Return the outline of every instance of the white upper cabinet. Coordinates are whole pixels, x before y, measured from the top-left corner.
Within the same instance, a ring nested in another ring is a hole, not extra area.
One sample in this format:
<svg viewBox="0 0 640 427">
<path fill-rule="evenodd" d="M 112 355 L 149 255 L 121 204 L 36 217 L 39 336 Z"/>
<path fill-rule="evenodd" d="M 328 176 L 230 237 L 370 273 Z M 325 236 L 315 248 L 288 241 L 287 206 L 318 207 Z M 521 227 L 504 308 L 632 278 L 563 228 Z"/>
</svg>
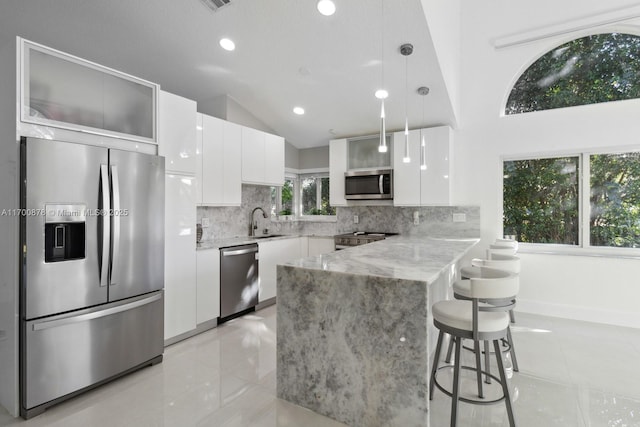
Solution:
<svg viewBox="0 0 640 427">
<path fill-rule="evenodd" d="M 192 175 L 196 173 L 197 113 L 197 102 L 160 90 L 159 103 L 159 119 L 158 154 L 165 157 L 165 168 L 167 172 L 183 173 Z"/>
<path fill-rule="evenodd" d="M 409 131 L 409 145 L 410 163 L 404 163 L 404 132 L 395 132 L 394 137 L 394 205 L 399 206 L 405 206 L 450 205 L 452 201 L 451 186 L 452 179 L 451 175 L 452 131 L 448 125 L 418 130 Z M 420 170 L 420 158 L 421 136 L 424 136 L 426 151 L 426 170 Z"/>
<path fill-rule="evenodd" d="M 246 127 L 242 127 L 241 137 L 242 139 L 242 181 L 246 183 L 263 183 L 265 175 L 265 133 L 258 130 Z"/>
<path fill-rule="evenodd" d="M 409 132 L 409 152 L 411 163 L 403 163 L 405 142 L 404 139 L 404 132 L 397 132 L 393 134 L 394 144 L 394 197 L 393 201 L 395 206 L 417 206 L 421 204 L 420 195 L 421 180 L 420 159 L 420 130 L 413 130 Z"/>
<path fill-rule="evenodd" d="M 346 206 L 347 204 L 345 197 L 345 173 L 347 170 L 347 139 L 330 140 L 329 151 L 330 177 L 330 206 Z"/>
<path fill-rule="evenodd" d="M 19 38 L 20 71 L 17 77 L 20 91 L 19 131 L 24 135 L 40 134 L 62 136 L 69 140 L 82 141 L 80 137 L 68 136 L 55 131 L 56 128 L 88 135 L 98 135 L 149 143 L 156 143 L 156 106 L 158 85 L 33 42 Z"/>
<path fill-rule="evenodd" d="M 383 153 L 379 152 L 380 135 L 352 138 L 347 140 L 348 159 L 347 166 L 349 170 L 385 169 L 392 168 L 392 154 L 393 139 L 392 135 L 386 134 L 387 152 Z"/>
<path fill-rule="evenodd" d="M 278 136 L 269 134 L 258 130 L 246 127 L 242 127 L 242 182 L 251 184 L 281 186 L 284 184 L 284 139 Z"/>
<path fill-rule="evenodd" d="M 201 194 L 197 204 L 215 206 L 239 206 L 241 202 L 241 138 L 242 126 L 204 114 L 198 114 L 201 128 L 201 136 L 198 151 L 199 155 L 197 173 Z"/>
<path fill-rule="evenodd" d="M 284 172 L 285 166 L 284 162 L 285 158 L 285 149 L 284 138 L 274 135 L 266 133 L 265 136 L 265 183 L 269 185 L 280 186 L 284 185 Z"/>
</svg>

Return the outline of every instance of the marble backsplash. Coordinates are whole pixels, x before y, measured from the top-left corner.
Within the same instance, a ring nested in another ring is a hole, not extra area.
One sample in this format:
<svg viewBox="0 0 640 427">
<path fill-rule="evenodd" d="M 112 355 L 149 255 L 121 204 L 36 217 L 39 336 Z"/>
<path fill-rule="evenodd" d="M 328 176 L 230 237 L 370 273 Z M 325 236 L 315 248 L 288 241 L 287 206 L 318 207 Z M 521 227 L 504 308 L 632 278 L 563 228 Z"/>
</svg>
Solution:
<svg viewBox="0 0 640 427">
<path fill-rule="evenodd" d="M 257 232 L 261 233 L 266 229 L 273 234 L 300 234 L 332 236 L 332 235 L 358 231 L 368 231 L 394 233 L 412 236 L 425 235 L 435 237 L 455 237 L 466 238 L 480 237 L 480 208 L 475 206 L 409 207 L 376 206 L 355 206 L 351 207 L 337 207 L 336 221 L 316 221 L 279 218 L 272 221 L 271 217 L 264 219 L 259 211 L 254 214 L 258 224 Z M 202 241 L 249 235 L 250 229 L 250 214 L 255 207 L 261 207 L 270 215 L 271 191 L 269 186 L 242 185 L 242 199 L 240 207 L 197 207 L 197 222 L 202 224 L 202 218 L 208 218 L 210 225 L 203 228 Z M 453 213 L 465 214 L 465 222 L 453 222 Z M 414 226 L 414 212 L 418 212 L 419 224 Z M 358 224 L 354 223 L 354 215 L 358 215 Z"/>
<path fill-rule="evenodd" d="M 413 207 L 372 206 L 337 207 L 337 228 L 338 234 L 359 231 L 395 233 L 411 236 L 419 236 L 469 238 L 480 238 L 480 208 L 476 206 L 447 206 Z M 464 222 L 453 222 L 453 213 L 458 214 L 464 214 Z M 418 224 L 414 224 L 414 212 L 418 212 Z M 354 215 L 358 215 L 358 223 L 354 223 Z"/>
</svg>

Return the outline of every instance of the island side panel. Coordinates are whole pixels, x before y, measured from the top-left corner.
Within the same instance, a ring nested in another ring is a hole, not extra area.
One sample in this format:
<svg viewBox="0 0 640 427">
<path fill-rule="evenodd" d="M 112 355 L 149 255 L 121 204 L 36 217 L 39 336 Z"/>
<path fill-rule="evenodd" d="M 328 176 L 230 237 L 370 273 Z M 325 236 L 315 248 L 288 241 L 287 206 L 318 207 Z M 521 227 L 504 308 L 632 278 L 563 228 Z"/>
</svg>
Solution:
<svg viewBox="0 0 640 427">
<path fill-rule="evenodd" d="M 428 422 L 428 397 L 427 282 L 341 273 L 287 266 L 278 266 L 277 341 L 277 396 L 281 398 L 352 426 L 426 426 Z"/>
</svg>

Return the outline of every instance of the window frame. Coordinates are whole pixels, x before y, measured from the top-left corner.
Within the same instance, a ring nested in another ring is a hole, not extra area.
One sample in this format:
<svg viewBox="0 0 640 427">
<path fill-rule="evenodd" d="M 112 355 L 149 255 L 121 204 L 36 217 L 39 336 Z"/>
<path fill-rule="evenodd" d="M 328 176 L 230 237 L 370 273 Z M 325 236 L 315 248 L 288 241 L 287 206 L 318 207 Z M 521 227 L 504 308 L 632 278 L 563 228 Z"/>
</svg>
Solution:
<svg viewBox="0 0 640 427">
<path fill-rule="evenodd" d="M 521 154 L 513 154 L 500 156 L 500 175 L 499 198 L 500 202 L 499 213 L 499 228 L 504 236 L 504 179 L 503 174 L 505 161 L 512 161 L 542 159 L 561 157 L 577 157 L 580 171 L 578 178 L 579 234 L 579 244 L 574 245 L 551 243 L 519 243 L 519 251 L 527 253 L 575 255 L 588 256 L 597 256 L 640 259 L 640 248 L 631 248 L 596 246 L 590 245 L 590 217 L 591 213 L 590 192 L 590 155 L 612 155 L 633 152 L 640 152 L 640 145 L 591 149 Z"/>
<path fill-rule="evenodd" d="M 297 218 L 297 189 L 299 185 L 297 174 L 285 172 L 285 181 L 289 180 L 293 181 L 293 191 L 292 210 L 292 214 L 288 215 L 279 215 L 283 208 L 282 203 L 282 190 L 283 186 L 274 186 L 276 193 L 275 214 L 271 215 L 272 219 L 276 218 L 293 219 Z"/>
<path fill-rule="evenodd" d="M 331 219 L 336 218 L 336 215 L 306 215 L 303 213 L 302 186 L 302 180 L 308 178 L 312 178 L 316 180 L 316 208 L 320 209 L 322 198 L 321 196 L 322 192 L 322 184 L 321 180 L 325 178 L 330 178 L 328 170 L 327 172 L 298 173 L 298 194 L 299 198 L 298 209 L 298 213 L 297 217 L 301 219 Z"/>
<path fill-rule="evenodd" d="M 314 178 L 318 180 L 331 177 L 328 170 L 316 171 L 310 171 L 301 170 L 296 172 L 289 171 L 285 172 L 285 180 L 289 179 L 293 181 L 293 190 L 292 211 L 292 215 L 281 215 L 277 214 L 282 210 L 282 186 L 275 186 L 276 192 L 276 214 L 271 216 L 272 221 L 285 220 L 322 221 L 335 222 L 337 219 L 337 215 L 304 215 L 302 207 L 302 187 L 301 183 L 304 178 Z M 321 196 L 321 184 L 317 185 L 317 195 Z M 317 207 L 321 197 L 315 201 Z"/>
<path fill-rule="evenodd" d="M 589 37 L 601 35 L 619 34 L 637 37 L 640 38 L 640 33 L 637 29 L 622 25 L 614 25 L 610 27 L 585 29 L 581 31 L 573 32 L 550 42 L 543 48 L 530 61 L 523 64 L 512 77 L 512 80 L 509 85 L 503 96 L 499 112 L 499 117 L 519 117 L 524 115 L 547 112 L 569 108 L 575 108 L 606 104 L 610 102 L 627 102 L 640 101 L 640 97 L 624 99 L 572 105 L 545 109 L 526 111 L 518 113 L 507 114 L 507 108 L 512 92 L 522 77 L 529 69 L 532 66 L 546 55 L 559 48 L 574 41 Z"/>
</svg>

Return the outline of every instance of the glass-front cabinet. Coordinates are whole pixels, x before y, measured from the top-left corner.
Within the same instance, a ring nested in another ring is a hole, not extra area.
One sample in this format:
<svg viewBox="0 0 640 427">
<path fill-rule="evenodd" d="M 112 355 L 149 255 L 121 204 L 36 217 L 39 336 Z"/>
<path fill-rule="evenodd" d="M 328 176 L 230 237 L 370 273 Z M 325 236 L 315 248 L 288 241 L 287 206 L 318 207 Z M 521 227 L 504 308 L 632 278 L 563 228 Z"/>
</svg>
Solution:
<svg viewBox="0 0 640 427">
<path fill-rule="evenodd" d="M 158 85 L 23 39 L 19 39 L 21 51 L 20 118 L 22 122 L 152 143 L 157 142 L 156 121 L 156 102 L 158 89 Z"/>
<path fill-rule="evenodd" d="M 392 135 L 388 134 L 386 137 L 386 143 L 388 148 L 386 153 L 380 153 L 378 149 L 380 141 L 379 135 L 369 136 L 365 137 L 351 138 L 347 140 L 348 152 L 348 170 L 377 169 L 386 169 L 392 167 L 392 154 L 393 150 L 392 141 Z"/>
</svg>

